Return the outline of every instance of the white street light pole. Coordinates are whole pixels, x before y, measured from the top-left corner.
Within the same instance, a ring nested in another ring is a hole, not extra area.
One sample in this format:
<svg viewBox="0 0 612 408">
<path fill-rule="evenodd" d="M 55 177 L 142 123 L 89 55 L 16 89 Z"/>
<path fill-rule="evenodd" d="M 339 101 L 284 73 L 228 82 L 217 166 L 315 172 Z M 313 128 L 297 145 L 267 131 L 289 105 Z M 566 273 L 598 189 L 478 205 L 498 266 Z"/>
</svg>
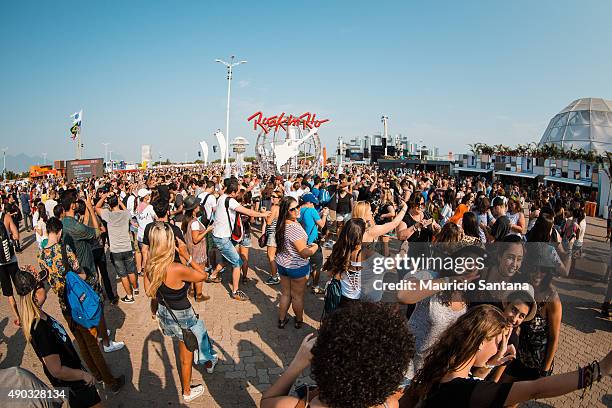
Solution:
<svg viewBox="0 0 612 408">
<path fill-rule="evenodd" d="M 46 164 L 47 153 L 42 153 L 43 157 L 43 165 L 47 165 Z"/>
<path fill-rule="evenodd" d="M 2 149 L 3 153 L 3 180 L 6 180 L 6 152 L 8 149 L 8 147 L 6 147 Z"/>
<path fill-rule="evenodd" d="M 231 55 L 229 63 L 219 59 L 217 59 L 214 61 L 224 65 L 227 69 L 228 88 L 227 97 L 226 120 L 226 146 L 225 159 L 226 161 L 225 176 L 229 177 L 231 172 L 230 168 L 229 159 L 229 126 L 230 104 L 231 87 L 232 73 L 233 67 L 248 62 L 243 60 L 238 62 L 233 62 L 235 57 L 236 56 Z"/>
<path fill-rule="evenodd" d="M 113 167 L 112 156 L 112 150 L 109 150 L 109 160 L 111 167 L 111 171 L 115 170 L 114 169 Z"/>
</svg>

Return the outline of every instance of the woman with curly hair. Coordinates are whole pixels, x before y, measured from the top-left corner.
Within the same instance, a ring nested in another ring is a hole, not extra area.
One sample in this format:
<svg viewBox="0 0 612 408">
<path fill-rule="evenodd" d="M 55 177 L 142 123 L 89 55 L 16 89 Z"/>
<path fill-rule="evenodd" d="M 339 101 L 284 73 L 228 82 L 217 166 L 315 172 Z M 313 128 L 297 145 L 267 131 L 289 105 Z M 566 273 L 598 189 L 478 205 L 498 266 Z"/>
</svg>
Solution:
<svg viewBox="0 0 612 408">
<path fill-rule="evenodd" d="M 446 330 L 429 350 L 422 369 L 418 371 L 411 384 L 405 397 L 401 402 L 403 406 L 424 408 L 445 407 L 461 408 L 466 407 L 502 407 L 514 405 L 537 398 L 549 398 L 559 396 L 579 389 L 588 387 L 603 376 L 612 374 L 612 353 L 608 354 L 605 358 L 572 372 L 543 378 L 533 381 L 498 383 L 479 379 L 486 377 L 492 368 L 510 361 L 515 357 L 513 349 L 507 347 L 510 328 L 510 322 L 498 308 L 490 305 L 482 305 L 470 310 Z M 472 375 L 472 369 L 478 370 L 478 379 Z"/>
<path fill-rule="evenodd" d="M 353 307 L 339 309 L 323 321 L 316 338 L 311 334 L 305 338 L 293 361 L 281 376 L 262 396 L 261 408 L 325 407 L 378 408 L 389 408 L 398 407 L 399 387 L 409 363 L 414 353 L 414 341 L 403 316 L 391 305 L 379 303 L 360 302 Z M 311 376 L 316 381 L 317 387 L 306 387 L 299 397 L 289 396 L 289 391 L 301 372 L 311 366 Z"/>
</svg>

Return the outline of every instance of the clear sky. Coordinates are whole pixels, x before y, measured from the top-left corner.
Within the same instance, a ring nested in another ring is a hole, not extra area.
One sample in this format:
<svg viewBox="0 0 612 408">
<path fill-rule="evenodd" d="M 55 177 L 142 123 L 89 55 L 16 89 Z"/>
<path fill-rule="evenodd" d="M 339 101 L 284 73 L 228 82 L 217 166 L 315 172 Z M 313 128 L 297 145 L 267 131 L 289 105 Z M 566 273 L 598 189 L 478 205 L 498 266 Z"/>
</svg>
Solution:
<svg viewBox="0 0 612 408">
<path fill-rule="evenodd" d="M 83 134 L 87 158 L 104 156 L 103 142 L 111 143 L 112 155 L 139 161 L 141 144 L 151 144 L 154 152 L 174 160 L 195 159 L 200 139 L 213 144 L 213 131 L 225 127 L 226 81 L 224 68 L 213 60 L 234 55 L 249 62 L 236 70 L 233 83 L 230 137 L 245 136 L 253 146 L 256 135 L 246 118 L 260 109 L 265 114 L 313 112 L 332 121 L 319 131 L 324 145 L 334 150 L 338 136 L 347 138 L 381 131 L 380 115 L 388 114 L 390 134 L 400 133 L 440 148 L 440 153 L 466 151 L 466 144 L 476 142 L 513 144 L 538 141 L 550 118 L 574 99 L 585 97 L 612 98 L 612 1 L 392 1 L 227 2 L 199 1 L 59 1 L 2 1 L 0 7 L 0 141 L 11 154 L 39 155 L 46 151 L 50 159 L 73 159 L 75 146 L 68 136 L 69 114 L 84 108 Z"/>
</svg>

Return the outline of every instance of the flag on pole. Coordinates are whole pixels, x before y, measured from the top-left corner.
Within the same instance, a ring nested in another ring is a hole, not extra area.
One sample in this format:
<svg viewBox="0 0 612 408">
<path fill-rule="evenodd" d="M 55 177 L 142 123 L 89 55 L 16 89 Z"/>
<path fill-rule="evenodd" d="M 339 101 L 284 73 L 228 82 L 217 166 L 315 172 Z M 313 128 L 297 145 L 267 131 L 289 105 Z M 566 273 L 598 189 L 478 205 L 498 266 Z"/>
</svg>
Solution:
<svg viewBox="0 0 612 408">
<path fill-rule="evenodd" d="M 208 145 L 206 141 L 201 141 L 200 143 L 201 151 L 203 152 L 204 158 L 204 164 L 207 165 L 208 163 L 208 155 L 209 151 L 208 149 Z"/>
<path fill-rule="evenodd" d="M 78 133 L 80 133 L 81 126 L 82 122 L 82 115 L 83 111 L 81 110 L 78 112 L 73 113 L 70 117 L 71 118 L 73 122 L 71 127 L 70 130 L 72 140 L 76 139 Z"/>
<path fill-rule="evenodd" d="M 226 149 L 227 149 L 225 137 L 221 131 L 217 130 L 215 133 L 219 147 L 220 147 L 221 159 L 221 164 L 223 165 L 226 153 Z"/>
</svg>

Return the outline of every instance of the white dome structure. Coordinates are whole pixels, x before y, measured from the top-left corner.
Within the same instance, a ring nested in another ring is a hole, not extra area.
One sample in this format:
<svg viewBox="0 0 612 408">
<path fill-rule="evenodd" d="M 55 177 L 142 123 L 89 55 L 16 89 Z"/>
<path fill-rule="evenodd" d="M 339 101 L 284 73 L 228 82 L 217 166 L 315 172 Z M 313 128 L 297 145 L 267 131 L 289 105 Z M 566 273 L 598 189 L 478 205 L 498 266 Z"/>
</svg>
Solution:
<svg viewBox="0 0 612 408">
<path fill-rule="evenodd" d="M 565 148 L 582 149 L 587 152 L 591 151 L 598 155 L 602 155 L 607 151 L 612 151 L 612 101 L 599 98 L 582 98 L 574 101 L 552 118 L 538 145 L 550 144 Z"/>
</svg>

